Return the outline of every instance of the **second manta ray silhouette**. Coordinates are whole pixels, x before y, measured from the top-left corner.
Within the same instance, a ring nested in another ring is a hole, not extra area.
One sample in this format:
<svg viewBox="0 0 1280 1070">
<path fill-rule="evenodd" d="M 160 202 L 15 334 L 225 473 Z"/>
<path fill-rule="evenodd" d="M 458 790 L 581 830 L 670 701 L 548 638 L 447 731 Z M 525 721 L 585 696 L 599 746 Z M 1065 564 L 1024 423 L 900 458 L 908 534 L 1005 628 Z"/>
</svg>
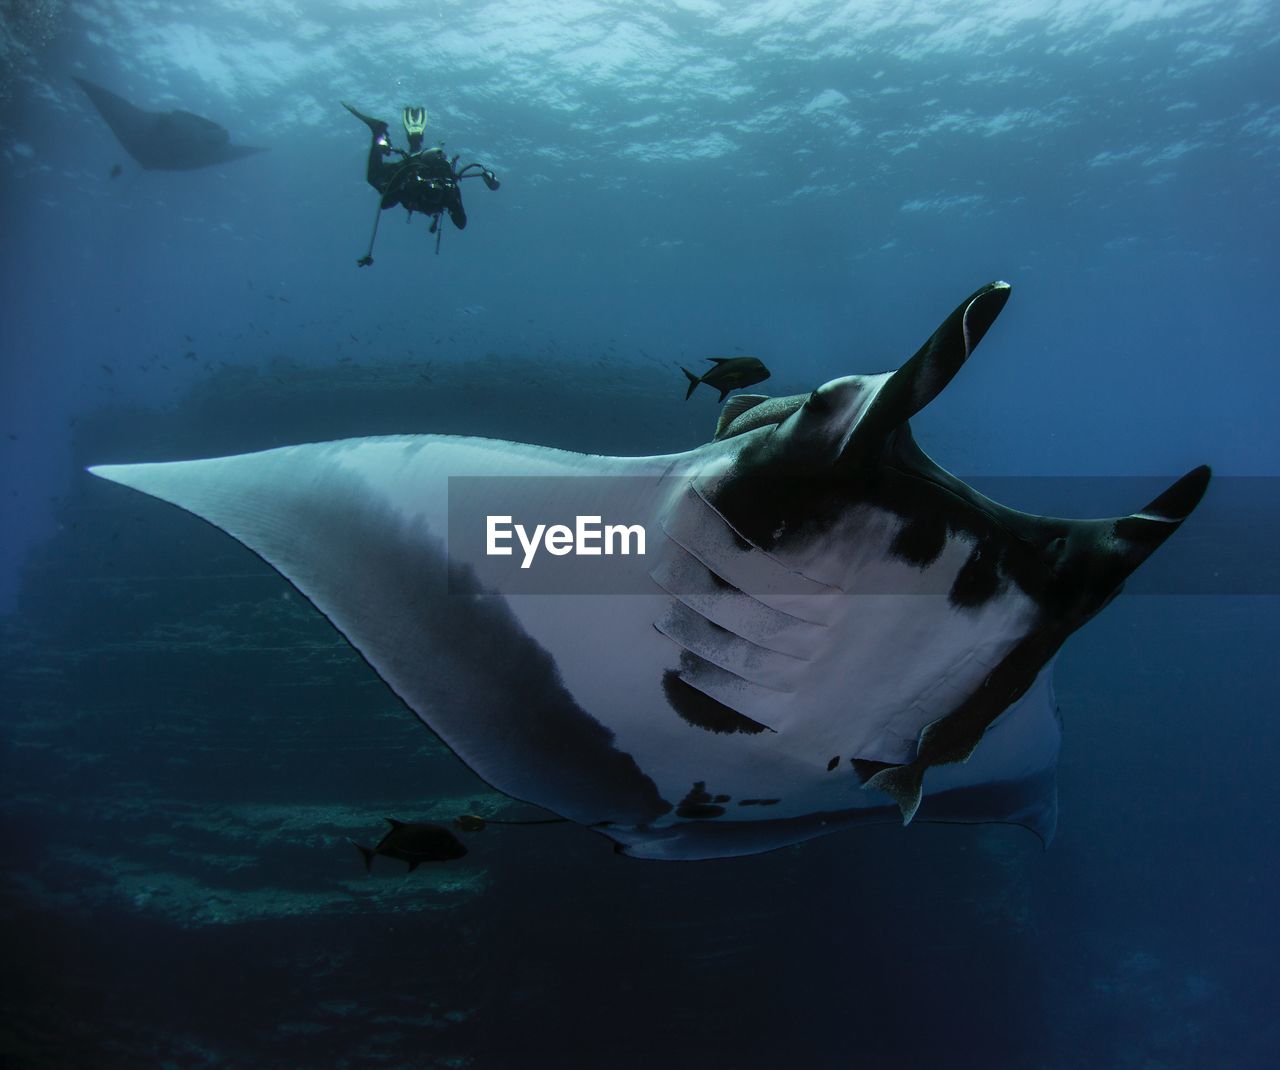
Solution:
<svg viewBox="0 0 1280 1070">
<path fill-rule="evenodd" d="M 231 162 L 266 150 L 262 148 L 232 144 L 227 130 L 216 122 L 184 110 L 153 112 L 140 109 L 121 96 L 78 76 L 76 80 L 122 145 L 139 165 L 149 170 L 191 170 Z"/>
<path fill-rule="evenodd" d="M 697 860 L 767 851 L 859 824 L 886 820 L 1020 823 L 1049 841 L 1055 827 L 1060 733 L 1051 681 L 1053 658 L 1066 638 L 1110 601 L 1127 577 L 1196 508 L 1210 477 L 1197 467 L 1133 515 L 1105 520 L 1064 520 L 1015 512 L 984 497 L 933 463 L 913 441 L 908 421 L 944 389 L 1005 306 L 1010 287 L 997 281 L 969 296 L 897 372 L 836 378 L 806 396 L 738 401 L 712 441 L 684 454 L 636 458 L 597 457 L 509 442 L 430 435 L 354 439 L 202 461 L 96 467 L 94 473 L 179 505 L 218 526 L 261 555 L 315 604 L 416 714 L 493 787 L 599 831 L 630 856 Z M 566 510 L 639 519 L 650 532 L 649 554 L 625 559 L 636 571 L 636 595 L 500 594 L 483 585 L 480 549 L 444 544 L 460 476 L 584 476 L 633 478 L 533 480 L 540 500 Z M 581 486 L 598 488 L 584 510 Z"/>
</svg>

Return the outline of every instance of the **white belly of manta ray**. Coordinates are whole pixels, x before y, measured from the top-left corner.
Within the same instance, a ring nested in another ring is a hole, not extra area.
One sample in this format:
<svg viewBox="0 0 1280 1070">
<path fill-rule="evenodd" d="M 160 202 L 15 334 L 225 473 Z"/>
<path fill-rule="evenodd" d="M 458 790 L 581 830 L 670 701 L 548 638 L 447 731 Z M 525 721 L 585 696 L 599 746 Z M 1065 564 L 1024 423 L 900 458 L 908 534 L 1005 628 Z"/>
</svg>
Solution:
<svg viewBox="0 0 1280 1070">
<path fill-rule="evenodd" d="M 1004 305 L 1009 287 L 996 282 L 972 294 L 897 373 L 841 378 L 797 399 L 732 399 L 713 441 L 688 453 L 648 458 L 596 457 L 508 442 L 424 435 L 320 443 L 203 461 L 95 467 L 91 472 L 178 505 L 211 522 L 259 554 L 321 610 L 410 708 L 495 788 L 599 831 L 638 858 L 693 859 L 757 853 L 869 821 L 1013 822 L 1050 839 L 1055 825 L 1059 729 L 1051 680 L 1052 660 L 1063 640 L 1111 598 L 1121 582 L 1193 510 L 1208 481 L 1207 468 L 1194 471 L 1134 515 L 1105 521 L 1067 521 L 1016 513 L 987 500 L 935 466 L 911 441 L 907 420 L 947 384 Z M 592 516 L 643 528 L 645 551 L 611 558 L 607 594 L 581 584 L 550 590 L 505 589 L 490 570 L 483 529 L 463 539 L 455 525 L 496 488 L 511 495 L 506 517 L 536 507 L 553 516 Z"/>
</svg>

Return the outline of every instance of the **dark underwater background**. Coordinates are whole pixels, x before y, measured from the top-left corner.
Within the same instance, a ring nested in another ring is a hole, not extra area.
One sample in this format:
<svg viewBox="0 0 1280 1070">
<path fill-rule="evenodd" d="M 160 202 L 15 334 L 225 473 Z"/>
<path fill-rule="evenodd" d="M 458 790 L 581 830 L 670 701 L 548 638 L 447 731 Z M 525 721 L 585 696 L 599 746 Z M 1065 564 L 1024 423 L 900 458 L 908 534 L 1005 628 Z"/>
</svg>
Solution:
<svg viewBox="0 0 1280 1070">
<path fill-rule="evenodd" d="M 1269 2 L 928 3 L 906 2 L 175 2 L 0 3 L 0 962 L 0 1063 L 7 1067 L 791 1067 L 1230 1068 L 1280 1065 L 1276 654 L 1280 625 L 1276 562 L 1280 107 L 1280 12 Z M 1149 488 L 1207 461 L 1217 473 L 1205 504 L 1118 600 L 1065 646 L 1055 679 L 1064 726 L 1058 836 L 1048 851 L 1017 827 L 878 826 L 751 858 L 691 863 L 635 862 L 576 826 L 495 827 L 466 836 L 467 857 L 414 871 L 380 858 L 369 876 L 348 840 L 376 841 L 385 818 L 539 817 L 480 782 L 410 715 L 317 612 L 249 551 L 183 512 L 85 475 L 86 464 L 205 456 L 390 431 L 478 434 L 604 453 L 674 452 L 707 440 L 719 410 L 707 389 L 685 402 L 683 374 L 712 354 L 753 353 L 772 368 L 774 394 L 899 365 L 967 293 L 995 277 L 1014 283 L 1012 301 L 962 374 L 913 425 L 934 458 L 1015 506 L 1093 515 L 1139 508 Z M 394 122 L 403 104 L 426 103 L 431 140 L 495 169 L 501 190 L 466 182 L 467 231 L 445 230 L 437 257 L 423 219 L 385 213 L 372 267 L 359 269 L 377 199 L 362 179 L 368 134 L 338 100 Z M 96 81 L 149 109 L 188 108 L 269 152 L 201 171 L 141 171 L 98 118 L 72 77 Z"/>
</svg>

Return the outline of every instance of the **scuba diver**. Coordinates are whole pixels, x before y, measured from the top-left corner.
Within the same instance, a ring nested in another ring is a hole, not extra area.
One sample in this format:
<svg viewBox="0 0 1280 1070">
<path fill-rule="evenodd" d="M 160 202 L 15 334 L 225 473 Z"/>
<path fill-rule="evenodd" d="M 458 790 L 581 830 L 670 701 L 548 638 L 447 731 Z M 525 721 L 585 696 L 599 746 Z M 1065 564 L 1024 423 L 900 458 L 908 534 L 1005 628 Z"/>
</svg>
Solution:
<svg viewBox="0 0 1280 1070">
<path fill-rule="evenodd" d="M 371 129 L 372 136 L 367 165 L 367 182 L 381 194 L 368 250 L 356 263 L 361 267 L 373 264 L 372 251 L 382 210 L 400 204 L 408 210 L 410 218 L 415 211 L 432 217 L 428 233 L 436 234 L 436 254 L 440 253 L 441 217 L 446 211 L 457 230 L 464 229 L 467 222 L 458 182 L 465 178 L 481 177 L 490 190 L 496 190 L 500 185 L 493 171 L 477 163 L 470 163 L 458 170 L 456 154 L 451 160 L 445 156 L 442 144 L 424 150 L 422 146 L 427 118 L 426 108 L 409 105 L 402 110 L 402 121 L 409 144 L 408 152 L 391 146 L 387 123 L 365 115 L 343 101 L 344 107 Z M 399 156 L 399 161 L 388 160 L 392 155 Z"/>
</svg>

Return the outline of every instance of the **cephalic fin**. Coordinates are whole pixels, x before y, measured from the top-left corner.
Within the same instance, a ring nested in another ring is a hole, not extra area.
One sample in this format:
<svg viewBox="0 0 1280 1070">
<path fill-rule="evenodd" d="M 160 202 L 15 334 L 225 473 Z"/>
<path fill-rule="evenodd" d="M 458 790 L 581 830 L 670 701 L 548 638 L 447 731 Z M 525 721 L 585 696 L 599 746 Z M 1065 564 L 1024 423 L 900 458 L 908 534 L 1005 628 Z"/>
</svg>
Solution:
<svg viewBox="0 0 1280 1070">
<path fill-rule="evenodd" d="M 1168 538 L 1197 507 L 1206 491 L 1211 478 L 1211 468 L 1202 464 L 1181 477 L 1140 510 L 1115 520 L 1110 555 L 1123 570 L 1121 578 L 1125 578 L 1140 565 Z"/>
<path fill-rule="evenodd" d="M 1182 476 L 1141 509 L 1126 516 L 1100 520 L 1060 521 L 1067 533 L 1068 552 L 1052 567 L 1074 592 L 1089 596 L 1082 604 L 1092 613 L 1105 604 L 1116 594 L 1130 575 L 1175 532 L 1201 501 L 1211 478 L 1211 468 L 1202 465 Z"/>
<path fill-rule="evenodd" d="M 1201 465 L 1182 476 L 1143 508 L 1128 516 L 1117 519 L 1115 525 L 1116 537 L 1128 543 L 1149 546 L 1148 553 L 1158 547 L 1197 507 L 1207 489 L 1212 474 L 1209 465 Z"/>
<path fill-rule="evenodd" d="M 858 436 L 871 435 L 878 439 L 904 423 L 930 403 L 947 385 L 963 365 L 1005 305 L 1011 292 L 1010 284 L 997 280 L 980 288 L 962 302 L 919 349 L 883 385 L 859 425 Z"/>
</svg>

